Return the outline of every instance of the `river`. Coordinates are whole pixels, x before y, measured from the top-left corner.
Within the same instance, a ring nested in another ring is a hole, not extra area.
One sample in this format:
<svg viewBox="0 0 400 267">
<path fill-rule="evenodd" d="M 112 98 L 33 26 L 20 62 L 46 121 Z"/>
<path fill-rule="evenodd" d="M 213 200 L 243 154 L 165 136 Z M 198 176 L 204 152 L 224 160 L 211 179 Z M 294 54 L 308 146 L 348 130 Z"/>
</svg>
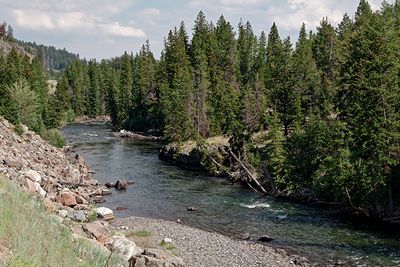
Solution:
<svg viewBox="0 0 400 267">
<path fill-rule="evenodd" d="M 101 182 L 113 181 L 122 178 L 136 182 L 125 191 L 114 191 L 107 199 L 106 206 L 114 210 L 117 217 L 136 216 L 175 220 L 179 219 L 185 224 L 210 231 L 214 231 L 233 236 L 243 233 L 249 233 L 255 239 L 262 235 L 268 235 L 276 239 L 268 245 L 280 247 L 297 254 L 306 256 L 323 266 L 328 260 L 340 260 L 354 266 L 400 266 L 400 231 L 384 229 L 366 224 L 347 221 L 334 211 L 303 205 L 274 200 L 273 198 L 263 197 L 240 185 L 233 185 L 227 180 L 208 176 L 198 172 L 186 171 L 158 159 L 160 144 L 118 138 L 103 124 L 92 125 L 72 124 L 62 129 L 69 145 L 73 145 L 77 152 L 83 155 L 86 161 L 96 173 L 96 178 Z M 197 207 L 197 212 L 188 212 L 187 207 Z M 127 208 L 126 210 L 116 211 L 117 206 Z"/>
</svg>

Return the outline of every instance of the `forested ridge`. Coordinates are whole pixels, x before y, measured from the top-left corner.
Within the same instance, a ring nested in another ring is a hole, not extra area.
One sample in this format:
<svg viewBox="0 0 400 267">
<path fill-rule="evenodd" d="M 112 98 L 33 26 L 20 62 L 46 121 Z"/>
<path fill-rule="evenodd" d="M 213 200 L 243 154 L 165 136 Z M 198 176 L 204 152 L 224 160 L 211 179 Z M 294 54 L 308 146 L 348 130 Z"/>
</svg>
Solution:
<svg viewBox="0 0 400 267">
<path fill-rule="evenodd" d="M 257 170 L 266 167 L 272 179 L 270 183 L 270 192 L 309 191 L 321 200 L 339 202 L 367 215 L 382 217 L 395 214 L 400 206 L 400 80 L 400 1 L 384 2 L 379 11 L 373 11 L 367 1 L 361 0 L 354 16 L 345 15 L 340 24 L 335 27 L 324 17 L 314 33 L 302 25 L 297 39 L 294 44 L 289 37 L 284 38 L 279 35 L 278 25 L 273 24 L 268 33 L 255 35 L 249 22 L 240 22 L 236 30 L 222 15 L 216 24 L 207 21 L 202 11 L 195 20 L 192 39 L 188 34 L 183 22 L 168 33 L 159 60 L 154 57 L 148 41 L 137 54 L 127 54 L 108 60 L 76 60 L 66 70 L 59 80 L 56 92 L 46 100 L 49 105 L 42 110 L 45 125 L 57 126 L 58 122 L 76 116 L 110 115 L 113 127 L 162 135 L 169 141 L 201 140 L 209 137 L 221 135 L 229 136 L 232 151 L 246 164 Z M 252 136 L 261 132 L 267 133 L 263 143 L 255 145 Z M 2 104 L 4 114 L 10 111 L 10 101 Z M 10 59 L 1 59 L 0 66 L 5 66 Z M 10 71 L 10 67 L 3 67 L 3 71 Z"/>
</svg>

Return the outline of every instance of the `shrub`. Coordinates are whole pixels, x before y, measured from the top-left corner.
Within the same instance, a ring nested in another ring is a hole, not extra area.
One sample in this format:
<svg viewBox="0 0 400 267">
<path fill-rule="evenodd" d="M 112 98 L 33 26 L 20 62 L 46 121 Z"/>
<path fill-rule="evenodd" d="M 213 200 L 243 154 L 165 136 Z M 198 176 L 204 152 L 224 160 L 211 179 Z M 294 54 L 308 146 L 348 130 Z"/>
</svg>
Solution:
<svg viewBox="0 0 400 267">
<path fill-rule="evenodd" d="M 58 129 L 51 129 L 49 130 L 43 130 L 41 133 L 41 137 L 45 140 L 49 142 L 49 144 L 50 144 L 56 147 L 62 148 L 65 144 L 66 143 L 65 139 Z"/>
<path fill-rule="evenodd" d="M 14 103 L 17 113 L 17 117 L 19 118 L 19 122 L 25 125 L 30 129 L 36 132 L 40 132 L 43 127 L 43 122 L 39 110 L 38 96 L 30 87 L 29 83 L 25 79 L 21 79 L 6 88 L 7 92 L 9 95 L 11 103 Z"/>
</svg>

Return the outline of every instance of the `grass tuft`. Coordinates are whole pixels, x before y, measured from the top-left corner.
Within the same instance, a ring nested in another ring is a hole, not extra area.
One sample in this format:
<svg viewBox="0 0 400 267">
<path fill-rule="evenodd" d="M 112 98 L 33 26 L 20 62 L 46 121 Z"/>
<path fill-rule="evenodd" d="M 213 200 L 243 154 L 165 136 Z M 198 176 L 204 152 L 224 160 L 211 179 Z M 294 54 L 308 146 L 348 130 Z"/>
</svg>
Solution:
<svg viewBox="0 0 400 267">
<path fill-rule="evenodd" d="M 128 238 L 131 237 L 148 237 L 152 236 L 152 233 L 148 231 L 144 230 L 141 230 L 137 231 L 131 232 L 126 235 Z"/>
<path fill-rule="evenodd" d="M 175 250 L 176 248 L 175 246 L 169 243 L 167 243 L 163 240 L 162 242 L 161 240 L 160 246 L 167 250 Z"/>
</svg>

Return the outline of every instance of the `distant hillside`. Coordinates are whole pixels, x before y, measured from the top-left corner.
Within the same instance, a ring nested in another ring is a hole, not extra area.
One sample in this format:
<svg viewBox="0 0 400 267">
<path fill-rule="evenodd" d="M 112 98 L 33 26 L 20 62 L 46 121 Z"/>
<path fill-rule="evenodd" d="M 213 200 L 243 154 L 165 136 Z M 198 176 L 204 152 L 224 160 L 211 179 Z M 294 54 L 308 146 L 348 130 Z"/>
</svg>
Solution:
<svg viewBox="0 0 400 267">
<path fill-rule="evenodd" d="M 47 46 L 38 44 L 30 42 L 20 41 L 18 39 L 17 43 L 24 47 L 26 51 L 41 59 L 43 66 L 46 70 L 55 70 L 53 71 L 63 70 L 71 64 L 75 60 L 79 58 L 79 55 L 68 52 L 65 48 L 63 49 L 58 49 L 53 46 Z"/>
<path fill-rule="evenodd" d="M 16 43 L 0 39 L 0 56 L 6 56 L 10 53 L 13 48 L 20 54 L 28 56 L 31 59 L 35 56 L 31 54 L 26 51 L 24 47 Z"/>
</svg>

